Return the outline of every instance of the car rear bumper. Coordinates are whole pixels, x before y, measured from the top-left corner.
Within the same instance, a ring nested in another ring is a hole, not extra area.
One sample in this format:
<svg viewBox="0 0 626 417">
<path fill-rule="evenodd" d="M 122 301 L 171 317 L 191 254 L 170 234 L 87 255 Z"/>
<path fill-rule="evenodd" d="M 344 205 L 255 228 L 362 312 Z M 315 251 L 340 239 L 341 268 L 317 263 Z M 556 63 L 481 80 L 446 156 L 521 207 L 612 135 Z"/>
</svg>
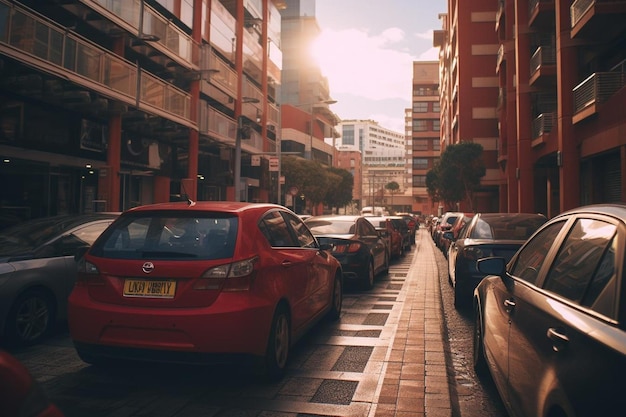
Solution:
<svg viewBox="0 0 626 417">
<path fill-rule="evenodd" d="M 241 303 L 241 294 L 237 295 L 237 302 L 227 294 L 208 307 L 192 308 L 148 309 L 101 303 L 88 299 L 86 292 L 82 294 L 72 293 L 68 310 L 68 321 L 70 334 L 75 344 L 95 354 L 104 353 L 110 357 L 132 357 L 140 351 L 156 351 L 155 356 L 179 353 L 181 356 L 198 357 L 204 354 L 245 354 L 261 356 L 265 353 L 274 307 L 263 300 L 251 298 Z"/>
</svg>

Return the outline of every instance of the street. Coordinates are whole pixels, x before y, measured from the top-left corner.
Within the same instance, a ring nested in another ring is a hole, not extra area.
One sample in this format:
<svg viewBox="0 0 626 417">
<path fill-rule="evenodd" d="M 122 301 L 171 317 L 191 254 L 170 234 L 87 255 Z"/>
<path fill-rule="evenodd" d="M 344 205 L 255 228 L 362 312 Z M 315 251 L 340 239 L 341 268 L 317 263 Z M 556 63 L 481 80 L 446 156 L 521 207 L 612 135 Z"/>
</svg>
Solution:
<svg viewBox="0 0 626 417">
<path fill-rule="evenodd" d="M 392 264 L 388 275 L 377 278 L 375 287 L 370 291 L 361 291 L 351 287 L 346 288 L 343 313 L 340 321 L 318 325 L 293 348 L 287 375 L 281 381 L 270 383 L 255 378 L 247 368 L 227 366 L 196 367 L 177 365 L 121 363 L 112 367 L 94 367 L 83 363 L 76 355 L 66 328 L 40 345 L 11 351 L 42 385 L 51 400 L 69 417 L 120 417 L 151 416 L 158 417 L 233 416 L 286 417 L 309 416 L 387 416 L 381 404 L 388 393 L 385 385 L 388 360 L 392 356 L 407 288 L 415 288 L 405 284 L 414 273 L 411 267 L 416 257 L 432 243 L 426 230 L 422 229 L 411 252 Z M 471 317 L 456 312 L 452 306 L 443 255 L 435 248 L 434 252 L 440 279 L 449 345 L 447 356 L 447 381 L 453 381 L 448 394 L 432 398 L 450 399 L 452 417 L 505 416 L 491 382 L 477 381 L 471 369 Z M 399 385 L 398 415 L 425 415 L 407 411 L 426 406 L 426 415 L 436 415 L 447 408 L 429 408 L 428 400 L 424 401 L 424 387 Z M 414 369 L 430 369 L 423 364 L 414 363 Z M 439 375 L 443 379 L 445 387 L 446 375 Z"/>
</svg>

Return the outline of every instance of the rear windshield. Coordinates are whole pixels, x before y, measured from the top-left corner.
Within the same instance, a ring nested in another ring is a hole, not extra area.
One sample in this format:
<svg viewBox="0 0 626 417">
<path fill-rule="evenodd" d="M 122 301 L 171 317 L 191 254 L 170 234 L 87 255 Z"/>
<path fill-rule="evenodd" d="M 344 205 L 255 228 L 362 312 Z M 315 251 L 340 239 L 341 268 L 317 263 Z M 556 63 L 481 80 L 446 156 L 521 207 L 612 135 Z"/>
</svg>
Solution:
<svg viewBox="0 0 626 417">
<path fill-rule="evenodd" d="M 200 217 L 196 213 L 192 216 L 168 212 L 146 213 L 142 212 L 124 216 L 106 230 L 94 244 L 90 252 L 94 256 L 117 259 L 164 259 L 207 260 L 233 257 L 238 225 L 238 218 L 234 216 L 225 216 L 220 213 L 207 214 Z"/>
<path fill-rule="evenodd" d="M 329 234 L 355 234 L 355 223 L 353 220 L 347 221 L 333 221 L 312 219 L 305 222 L 306 224 L 314 235 Z"/>
<path fill-rule="evenodd" d="M 474 229 L 471 233 L 471 238 L 476 239 L 514 240 L 526 240 L 542 225 L 546 222 L 546 218 L 541 216 L 535 217 L 521 218 L 511 218 L 503 217 L 487 218 L 483 217 L 479 218 Z"/>
</svg>

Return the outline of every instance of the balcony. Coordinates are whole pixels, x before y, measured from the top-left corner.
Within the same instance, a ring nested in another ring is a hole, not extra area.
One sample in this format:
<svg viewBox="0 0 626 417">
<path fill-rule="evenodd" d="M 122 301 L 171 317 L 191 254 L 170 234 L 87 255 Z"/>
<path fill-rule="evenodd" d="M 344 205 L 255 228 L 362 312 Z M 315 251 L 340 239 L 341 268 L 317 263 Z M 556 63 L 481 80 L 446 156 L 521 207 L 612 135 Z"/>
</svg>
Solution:
<svg viewBox="0 0 626 417">
<path fill-rule="evenodd" d="M 626 0 L 575 0 L 570 7 L 571 29 L 571 38 L 582 37 L 602 42 L 607 42 L 620 34 L 626 14 Z"/>
<path fill-rule="evenodd" d="M 0 25 L 10 29 L 0 35 L 0 50 L 5 54 L 30 66 L 69 82 L 75 87 L 79 86 L 108 98 L 189 127 L 196 126 L 190 115 L 190 95 L 185 92 L 147 72 L 137 65 L 125 60 L 94 44 L 69 32 L 64 28 L 58 27 L 51 22 L 18 7 L 12 7 L 12 13 L 4 14 L 4 21 L 0 20 Z M 9 6 L 0 1 L 0 8 Z"/>
<path fill-rule="evenodd" d="M 529 27 L 554 27 L 555 23 L 555 4 L 554 0 L 529 0 Z"/>
<path fill-rule="evenodd" d="M 574 97 L 574 113 L 573 122 L 575 123 L 598 112 L 598 106 L 605 102 L 626 85 L 626 72 L 624 72 L 624 62 L 609 72 L 598 72 L 591 75 L 581 83 L 573 89 Z"/>
<path fill-rule="evenodd" d="M 554 46 L 539 46 L 531 57 L 530 62 L 530 84 L 533 85 L 544 83 L 554 84 L 556 75 L 556 51 Z"/>
<path fill-rule="evenodd" d="M 505 48 L 504 44 L 501 44 L 498 50 L 497 56 L 496 69 L 496 73 L 499 73 L 501 68 L 502 63 L 505 61 Z"/>
<path fill-rule="evenodd" d="M 555 120 L 555 113 L 551 112 L 552 113 L 545 113 L 541 114 L 532 121 L 532 138 L 535 139 L 539 138 L 548 133 L 552 131 L 553 124 Z"/>
</svg>

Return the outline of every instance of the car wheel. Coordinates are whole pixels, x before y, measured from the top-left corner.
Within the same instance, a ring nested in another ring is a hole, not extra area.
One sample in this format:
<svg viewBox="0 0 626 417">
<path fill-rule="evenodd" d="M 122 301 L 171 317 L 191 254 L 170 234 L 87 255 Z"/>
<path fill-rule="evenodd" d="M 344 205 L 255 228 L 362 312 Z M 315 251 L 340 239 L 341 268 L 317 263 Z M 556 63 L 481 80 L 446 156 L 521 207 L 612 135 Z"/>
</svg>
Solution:
<svg viewBox="0 0 626 417">
<path fill-rule="evenodd" d="M 383 275 L 387 275 L 389 273 L 390 261 L 390 257 L 388 253 L 385 253 L 384 262 L 384 266 L 382 271 Z"/>
<path fill-rule="evenodd" d="M 473 345 L 473 367 L 477 375 L 482 376 L 487 374 L 488 370 L 487 363 L 485 357 L 484 344 L 482 326 L 482 321 L 479 310 L 477 308 L 474 313 Z"/>
<path fill-rule="evenodd" d="M 343 285 L 341 276 L 336 276 L 334 280 L 334 284 L 332 297 L 331 304 L 331 309 L 329 310 L 328 317 L 330 320 L 335 321 L 339 319 L 341 314 L 342 309 L 343 297 Z"/>
<path fill-rule="evenodd" d="M 265 358 L 265 374 L 271 380 L 279 380 L 284 374 L 289 354 L 290 346 L 290 326 L 288 313 L 285 308 L 279 307 L 275 313 L 272 321 Z"/>
<path fill-rule="evenodd" d="M 45 292 L 41 290 L 29 290 L 18 297 L 14 303 L 9 313 L 5 326 L 6 330 L 5 332 L 7 340 L 10 344 L 21 346 L 31 345 L 39 342 L 51 332 L 55 319 L 55 315 L 54 304 L 50 296 Z"/>
<path fill-rule="evenodd" d="M 370 259 L 370 261 L 368 264 L 368 269 L 367 267 L 365 278 L 363 282 L 363 287 L 365 290 L 369 290 L 373 288 L 374 284 L 374 270 L 373 263 Z"/>
</svg>

